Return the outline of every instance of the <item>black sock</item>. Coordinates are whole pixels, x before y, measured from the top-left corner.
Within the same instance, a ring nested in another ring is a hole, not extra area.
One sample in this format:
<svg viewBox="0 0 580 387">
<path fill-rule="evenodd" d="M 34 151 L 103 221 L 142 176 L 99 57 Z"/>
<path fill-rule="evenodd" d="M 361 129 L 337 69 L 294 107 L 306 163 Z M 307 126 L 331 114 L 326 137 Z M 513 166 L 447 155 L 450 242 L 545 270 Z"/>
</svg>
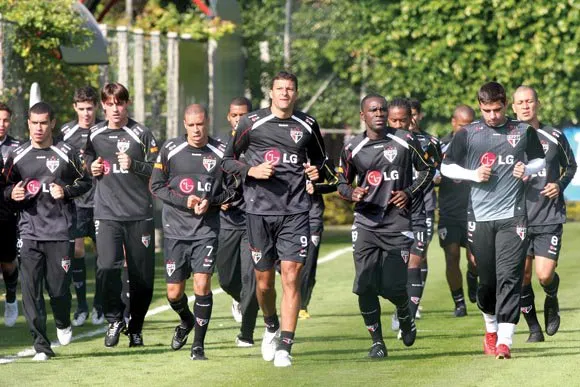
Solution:
<svg viewBox="0 0 580 387">
<path fill-rule="evenodd" d="M 72 274 L 72 278 L 74 286 L 77 299 L 77 308 L 80 310 L 88 311 L 88 306 L 86 296 L 86 273 L 85 256 L 78 258 L 73 258 L 71 264 Z"/>
<path fill-rule="evenodd" d="M 188 306 L 188 300 L 186 294 L 183 294 L 181 298 L 176 301 L 172 301 L 168 300 L 171 307 L 180 317 L 182 326 L 188 328 L 192 328 L 194 324 L 194 317 Z"/>
<path fill-rule="evenodd" d="M 461 306 L 465 306 L 465 301 L 463 288 L 460 288 L 454 291 L 450 291 L 456 308 L 460 307 Z"/>
<path fill-rule="evenodd" d="M 428 264 L 426 260 L 425 260 L 421 262 L 420 266 L 421 272 L 421 276 L 422 286 L 425 287 L 426 281 L 428 274 Z"/>
<path fill-rule="evenodd" d="M 542 285 L 547 297 L 553 298 L 557 297 L 557 294 L 560 280 L 559 279 L 559 275 L 556 273 L 554 273 L 554 277 L 552 281 L 549 285 L 545 286 Z"/>
<path fill-rule="evenodd" d="M 289 353 L 291 352 L 293 341 L 294 343 L 294 332 L 286 331 L 281 331 L 279 344 L 278 345 L 277 350 L 285 350 Z"/>
<path fill-rule="evenodd" d="M 422 295 L 423 291 L 423 287 L 421 281 L 421 268 L 413 268 L 408 270 L 408 275 L 407 290 L 409 297 L 409 308 L 411 315 L 413 319 L 416 314 Z"/>
<path fill-rule="evenodd" d="M 199 346 L 204 347 L 205 335 L 206 335 L 211 316 L 213 305 L 213 297 L 212 293 L 205 296 L 201 296 L 195 295 L 196 298 L 194 304 L 194 312 L 195 318 L 193 347 Z"/>
<path fill-rule="evenodd" d="M 530 332 L 536 332 L 541 331 L 541 327 L 538 321 L 534 302 L 535 296 L 531 285 L 524 285 L 522 288 L 520 303 L 520 309 L 524 317 L 529 328 Z"/>
<path fill-rule="evenodd" d="M 13 272 L 11 274 L 3 273 L 6 289 L 6 295 L 5 300 L 9 303 L 14 303 L 16 300 L 16 292 L 18 281 L 18 267 L 15 267 Z"/>
<path fill-rule="evenodd" d="M 366 326 L 374 343 L 383 341 L 382 326 L 380 318 L 381 312 L 380 302 L 379 301 L 378 296 L 369 294 L 363 294 L 358 297 L 360 310 Z"/>
<path fill-rule="evenodd" d="M 268 332 L 272 333 L 276 332 L 279 328 L 280 326 L 278 316 L 279 315 L 275 314 L 271 316 L 264 316 L 264 322 L 268 331 Z"/>
<path fill-rule="evenodd" d="M 399 321 L 399 325 L 405 325 L 409 326 L 410 323 L 414 321 L 414 316 L 411 312 L 410 307 L 411 301 L 410 303 L 409 298 L 400 298 L 400 303 L 396 303 L 397 316 Z"/>
</svg>

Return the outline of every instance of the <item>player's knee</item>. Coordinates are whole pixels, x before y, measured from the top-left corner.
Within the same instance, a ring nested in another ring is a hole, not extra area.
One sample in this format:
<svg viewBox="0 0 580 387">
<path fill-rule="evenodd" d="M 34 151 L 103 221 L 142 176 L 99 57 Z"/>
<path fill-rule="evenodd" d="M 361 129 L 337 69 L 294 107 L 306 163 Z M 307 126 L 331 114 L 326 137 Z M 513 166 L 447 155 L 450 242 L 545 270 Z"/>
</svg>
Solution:
<svg viewBox="0 0 580 387">
<path fill-rule="evenodd" d="M 167 288 L 167 299 L 171 302 L 176 302 L 180 300 L 183 295 L 183 291 L 180 286 L 170 286 L 176 284 L 169 284 Z"/>
<path fill-rule="evenodd" d="M 537 273 L 537 276 L 539 281 L 542 286 L 546 286 L 550 284 L 552 282 L 554 275 L 550 270 L 545 270 L 547 271 L 542 271 Z M 531 279 L 531 275 L 530 273 L 530 277 Z"/>
</svg>

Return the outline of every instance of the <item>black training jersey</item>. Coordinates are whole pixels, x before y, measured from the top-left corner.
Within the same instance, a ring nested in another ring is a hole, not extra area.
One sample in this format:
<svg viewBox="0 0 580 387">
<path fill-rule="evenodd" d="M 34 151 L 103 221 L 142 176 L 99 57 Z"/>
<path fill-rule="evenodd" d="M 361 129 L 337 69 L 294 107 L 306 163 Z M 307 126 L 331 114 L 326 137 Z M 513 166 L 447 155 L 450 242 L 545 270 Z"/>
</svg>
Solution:
<svg viewBox="0 0 580 387">
<path fill-rule="evenodd" d="M 90 128 L 84 128 L 80 127 L 77 120 L 74 120 L 63 125 L 60 130 L 60 135 L 63 141 L 64 141 L 79 151 L 81 160 L 83 161 L 83 154 L 90 131 Z M 77 207 L 90 208 L 94 207 L 94 197 L 95 185 L 93 184 L 90 190 L 83 195 L 75 199 L 75 204 Z M 97 119 L 96 124 L 100 123 L 102 121 Z"/>
<path fill-rule="evenodd" d="M 338 177 L 333 169 L 333 167 L 330 163 L 326 163 L 320 173 L 320 178 L 318 182 L 314 183 L 314 194 L 311 194 L 312 206 L 309 212 L 309 222 L 311 226 L 322 227 L 323 223 L 323 218 L 325 207 L 323 196 L 323 194 L 331 193 L 337 191 Z"/>
<path fill-rule="evenodd" d="M 528 217 L 528 224 L 533 225 L 560 224 L 566 222 L 566 204 L 564 198 L 563 192 L 575 175 L 577 168 L 575 157 L 565 136 L 562 132 L 552 127 L 541 125 L 541 128 L 536 130 L 545 154 L 546 167 L 537 174 L 531 175 L 526 187 L 526 201 Z M 550 199 L 540 193 L 548 183 L 558 183 L 560 190 L 558 198 L 554 199 Z"/>
<path fill-rule="evenodd" d="M 244 182 L 243 189 L 247 213 L 259 215 L 288 215 L 309 212 L 311 205 L 309 196 L 305 189 L 306 177 L 303 164 L 309 162 L 320 169 L 326 160 L 325 148 L 316 119 L 296 110 L 291 117 L 286 119 L 278 118 L 267 108 L 244 115 L 238 124 L 226 149 L 223 165 L 226 172 L 240 174 Z M 254 179 L 248 175 L 249 168 L 267 162 L 275 165 L 274 175 L 266 180 Z M 241 154 L 245 154 L 245 162 L 238 160 Z"/>
<path fill-rule="evenodd" d="M 342 152 L 340 161 L 338 191 L 341 196 L 347 200 L 351 200 L 354 182 L 361 187 L 370 189 L 361 202 L 355 203 L 354 224 L 364 229 L 382 232 L 408 232 L 412 230 L 411 223 L 411 203 L 413 196 L 422 192 L 432 179 L 435 170 L 430 164 L 415 137 L 409 132 L 391 128 L 387 128 L 383 137 L 377 140 L 371 140 L 366 136 L 366 132 L 356 136 L 347 143 Z M 409 200 L 407 208 L 400 209 L 392 204 L 388 204 L 393 192 L 402 190 L 407 193 Z M 413 180 L 413 166 L 419 173 L 419 178 Z"/>
<path fill-rule="evenodd" d="M 9 135 L 6 135 L 3 141 L 0 141 L 0 149 L 2 165 L 4 165 L 9 155 L 12 151 L 16 149 L 20 146 L 21 142 L 20 140 L 15 139 Z M 0 220 L 15 221 L 16 216 L 11 204 L 5 201 L 0 200 Z M 3 168 L 4 167 L 0 168 L 0 173 Z"/>
<path fill-rule="evenodd" d="M 492 173 L 489 181 L 479 183 L 471 182 L 468 213 L 468 220 L 485 221 L 507 219 L 516 216 L 526 215 L 524 188 L 523 182 L 512 175 L 515 164 L 520 161 L 530 160 L 538 158 L 544 158 L 542 147 L 535 130 L 528 124 L 507 118 L 507 123 L 499 127 L 490 127 L 482 120 L 476 121 L 464 127 L 455 135 L 448 148 L 443 162 L 447 164 L 455 164 L 470 170 L 476 170 L 480 165 L 484 164 L 492 166 Z"/>
<path fill-rule="evenodd" d="M 119 220 L 124 221 L 143 220 L 153 217 L 153 203 L 148 184 L 156 157 L 158 153 L 158 147 L 152 133 L 149 129 L 129 118 L 128 122 L 122 129 L 108 129 L 108 121 L 103 121 L 91 128 L 84 153 L 87 168 L 90 172 L 91 165 L 98 157 L 102 157 L 104 166 L 102 175 L 96 178 L 96 187 L 94 199 L 94 218 L 102 220 Z M 119 152 L 127 153 L 132 159 L 129 170 L 122 170 L 117 162 Z"/>
<path fill-rule="evenodd" d="M 470 182 L 465 180 L 454 180 L 442 175 L 439 185 L 439 216 L 440 222 L 448 222 L 460 224 L 466 224 L 467 220 L 467 215 L 470 187 Z M 453 137 L 453 132 L 440 139 L 442 152 L 445 153 Z"/>
<path fill-rule="evenodd" d="M 243 195 L 243 185 L 239 176 L 231 174 L 230 175 L 226 175 L 225 182 L 227 186 L 234 190 L 234 196 L 228 209 L 224 211 L 220 211 L 220 229 L 237 230 L 246 230 L 246 215 L 245 211 L 246 207 Z"/>
<path fill-rule="evenodd" d="M 422 130 L 421 131 L 413 133 L 419 142 L 423 151 L 427 153 L 429 156 L 431 164 L 436 168 L 440 167 L 442 156 L 440 141 L 436 137 Z M 425 211 L 430 212 L 436 211 L 437 203 L 437 198 L 433 181 L 430 182 L 424 191 L 424 203 Z"/>
<path fill-rule="evenodd" d="M 151 192 L 164 202 L 162 213 L 164 236 L 171 239 L 197 240 L 216 236 L 220 227 L 219 214 L 219 206 L 233 198 L 234 190 L 223 190 L 223 171 L 221 167 L 221 162 L 223 158 L 224 144 L 210 137 L 208 144 L 200 148 L 189 145 L 185 135 L 167 141 L 163 146 L 154 167 L 151 179 Z M 193 210 L 187 208 L 187 200 L 190 195 L 209 200 L 210 206 L 207 212 L 200 216 L 194 214 Z"/>
<path fill-rule="evenodd" d="M 76 151 L 64 142 L 42 149 L 34 148 L 29 140 L 12 152 L 5 163 L 4 174 L 7 186 L 4 193 L 5 200 L 12 202 L 19 211 L 18 227 L 21 239 L 27 239 L 45 241 L 71 240 L 75 224 L 76 212 L 73 198 L 86 192 L 90 189 L 91 181 L 84 169 Z M 12 201 L 11 194 L 14 186 L 21 182 L 25 185 L 26 193 L 25 200 L 18 202 Z M 54 200 L 50 193 L 50 187 L 53 183 L 62 186 L 64 190 L 64 199 Z"/>
</svg>

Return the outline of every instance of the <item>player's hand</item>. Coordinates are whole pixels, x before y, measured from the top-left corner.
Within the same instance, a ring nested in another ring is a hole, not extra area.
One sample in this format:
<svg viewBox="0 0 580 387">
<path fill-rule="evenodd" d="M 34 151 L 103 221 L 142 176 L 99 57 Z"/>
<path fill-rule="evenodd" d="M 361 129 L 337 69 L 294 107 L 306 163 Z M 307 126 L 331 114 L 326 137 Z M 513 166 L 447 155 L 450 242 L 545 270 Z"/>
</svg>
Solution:
<svg viewBox="0 0 580 387">
<path fill-rule="evenodd" d="M 492 170 L 491 166 L 481 165 L 477 170 L 477 177 L 479 181 L 477 182 L 488 182 L 491 176 L 491 170 Z"/>
<path fill-rule="evenodd" d="M 225 211 L 227 211 L 231 206 L 230 202 L 225 204 L 221 204 L 220 206 L 220 210 Z"/>
<path fill-rule="evenodd" d="M 523 162 L 519 161 L 515 164 L 512 174 L 513 176 L 518 179 L 523 179 L 525 172 L 525 165 Z"/>
<path fill-rule="evenodd" d="M 91 165 L 91 174 L 96 177 L 102 175 L 104 166 L 103 165 L 103 159 L 102 157 L 98 157 Z"/>
<path fill-rule="evenodd" d="M 203 215 L 208 210 L 209 206 L 209 202 L 207 199 L 203 199 L 195 205 L 194 209 L 194 213 L 197 215 Z"/>
<path fill-rule="evenodd" d="M 25 199 L 26 190 L 24 186 L 24 182 L 20 181 L 14 186 L 12 191 L 11 194 L 11 199 L 15 201 L 21 201 Z"/>
<path fill-rule="evenodd" d="M 306 192 L 311 195 L 315 194 L 314 193 L 314 186 L 310 180 L 307 180 L 306 183 Z"/>
<path fill-rule="evenodd" d="M 548 183 L 540 193 L 540 194 L 549 198 L 549 199 L 553 199 L 557 198 L 560 192 L 560 188 L 558 184 L 554 183 Z"/>
<path fill-rule="evenodd" d="M 192 210 L 195 206 L 195 205 L 201 201 L 201 198 L 198 196 L 193 195 L 189 195 L 187 198 L 187 208 L 191 209 Z"/>
<path fill-rule="evenodd" d="M 63 199 L 64 197 L 64 189 L 60 185 L 53 183 L 51 183 L 49 187 L 51 196 L 56 200 Z"/>
<path fill-rule="evenodd" d="M 433 183 L 437 185 L 441 183 L 442 177 L 441 173 L 437 170 L 434 177 L 433 178 Z"/>
<path fill-rule="evenodd" d="M 319 178 L 319 172 L 317 167 L 316 166 L 312 166 L 308 163 L 304 163 L 303 165 L 305 169 L 305 172 L 308 177 L 310 181 L 317 181 Z"/>
<path fill-rule="evenodd" d="M 119 166 L 122 170 L 124 170 L 128 171 L 131 165 L 132 161 L 131 157 L 127 154 L 123 152 L 119 152 L 115 154 L 117 154 Z"/>
<path fill-rule="evenodd" d="M 274 173 L 274 165 L 268 162 L 264 162 L 256 166 L 251 167 L 248 172 L 248 175 L 256 179 L 263 179 L 265 180 L 270 178 Z"/>
<path fill-rule="evenodd" d="M 405 208 L 407 205 L 409 199 L 407 195 L 404 191 L 392 191 L 391 194 L 392 194 L 391 198 L 388 203 L 389 204 L 394 204 L 396 207 L 401 208 Z"/>
<path fill-rule="evenodd" d="M 353 192 L 351 198 L 352 201 L 354 202 L 358 202 L 362 201 L 365 196 L 368 192 L 369 191 L 369 187 L 361 188 L 363 187 L 356 187 Z"/>
</svg>

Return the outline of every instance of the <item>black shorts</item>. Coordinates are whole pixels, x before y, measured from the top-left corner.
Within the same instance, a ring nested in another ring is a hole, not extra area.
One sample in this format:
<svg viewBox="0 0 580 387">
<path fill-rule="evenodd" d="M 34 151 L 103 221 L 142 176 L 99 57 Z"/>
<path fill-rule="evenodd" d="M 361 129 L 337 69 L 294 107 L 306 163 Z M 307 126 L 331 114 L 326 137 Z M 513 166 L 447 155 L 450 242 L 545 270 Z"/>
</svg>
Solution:
<svg viewBox="0 0 580 387">
<path fill-rule="evenodd" d="M 440 222 L 438 226 L 439 243 L 442 248 L 446 247 L 453 244 L 458 244 L 462 247 L 467 247 L 467 223 L 449 223 L 445 224 Z"/>
<path fill-rule="evenodd" d="M 425 251 L 428 244 L 426 241 L 427 231 L 413 231 L 414 238 L 413 243 L 410 250 L 411 254 L 424 258 L 425 254 Z"/>
<path fill-rule="evenodd" d="M 353 227 L 352 236 L 354 253 L 355 277 L 353 287 L 353 293 L 360 295 L 369 292 L 387 298 L 406 293 L 407 279 L 407 270 L 410 254 L 409 250 L 413 242 L 412 237 L 399 233 L 378 233 L 363 229 Z"/>
<path fill-rule="evenodd" d="M 254 262 L 255 269 L 261 271 L 266 271 L 273 268 L 277 260 L 298 262 L 303 264 L 306 260 L 310 236 L 309 218 L 308 211 L 304 213 L 289 215 L 263 215 L 247 214 L 247 224 L 248 236 L 252 258 Z"/>
<path fill-rule="evenodd" d="M 217 236 L 198 240 L 180 240 L 164 238 L 164 261 L 166 272 L 166 283 L 179 283 L 188 279 L 192 273 L 203 273 L 212 274 L 215 266 L 215 260 L 218 244 Z"/>
<path fill-rule="evenodd" d="M 17 254 L 17 240 L 18 238 L 17 223 L 15 219 L 13 220 L 0 220 L 0 246 L 2 246 L 0 253 L 0 263 L 9 263 L 13 262 L 16 258 Z"/>
<path fill-rule="evenodd" d="M 73 235 L 75 239 L 78 238 L 90 237 L 95 242 L 95 226 L 93 212 L 93 208 L 85 207 L 76 207 L 76 226 Z"/>
<path fill-rule="evenodd" d="M 528 230 L 529 246 L 527 252 L 527 256 L 536 256 L 545 257 L 557 261 L 559 257 L 559 253 L 561 248 L 561 244 L 563 231 L 563 224 L 555 224 L 553 225 L 529 226 Z"/>
</svg>

